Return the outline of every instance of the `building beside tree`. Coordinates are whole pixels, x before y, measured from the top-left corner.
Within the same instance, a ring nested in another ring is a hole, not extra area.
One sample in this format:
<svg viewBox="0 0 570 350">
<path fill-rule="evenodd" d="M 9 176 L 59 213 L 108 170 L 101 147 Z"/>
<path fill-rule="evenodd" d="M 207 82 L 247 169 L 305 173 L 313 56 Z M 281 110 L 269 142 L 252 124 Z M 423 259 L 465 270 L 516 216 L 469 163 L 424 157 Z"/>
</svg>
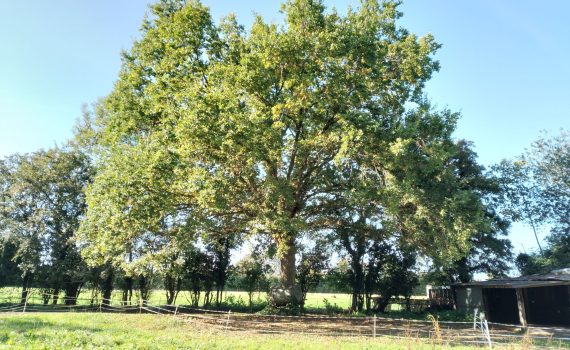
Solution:
<svg viewBox="0 0 570 350">
<path fill-rule="evenodd" d="M 455 300 L 455 305 L 458 310 L 466 312 L 472 312 L 476 309 L 484 313 L 488 321 L 498 323 L 529 325 L 554 326 L 570 326 L 570 269 L 566 268 L 546 274 L 529 275 L 513 278 L 505 278 L 466 283 L 458 283 L 453 285 Z"/>
</svg>

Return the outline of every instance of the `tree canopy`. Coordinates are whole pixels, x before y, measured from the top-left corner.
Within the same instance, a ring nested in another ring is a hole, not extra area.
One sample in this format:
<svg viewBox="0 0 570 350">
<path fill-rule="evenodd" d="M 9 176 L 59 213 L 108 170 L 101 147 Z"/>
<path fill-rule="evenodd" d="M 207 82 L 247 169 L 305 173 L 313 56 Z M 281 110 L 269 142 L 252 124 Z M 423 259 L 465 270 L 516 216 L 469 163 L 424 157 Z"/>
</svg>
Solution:
<svg viewBox="0 0 570 350">
<path fill-rule="evenodd" d="M 62 148 L 9 157 L 0 164 L 0 194 L 5 201 L 0 208 L 0 224 L 4 225 L 4 236 L 0 242 L 5 253 L 7 249 L 12 250 L 10 260 L 16 264 L 24 282 L 24 289 L 34 279 L 42 279 L 41 284 L 46 288 L 50 288 L 54 291 L 64 290 L 68 299 L 76 297 L 85 280 L 87 266 L 81 258 L 79 249 L 75 243 L 74 239 L 86 207 L 84 190 L 94 174 L 88 156 L 72 148 Z"/>
<path fill-rule="evenodd" d="M 540 227 L 549 229 L 550 233 L 546 240 L 547 246 L 543 249 L 539 243 L 540 250 L 538 254 L 533 252 L 520 254 L 517 260 L 518 267 L 524 274 L 548 272 L 553 269 L 569 267 L 570 261 L 570 175 L 570 133 L 564 130 L 558 135 L 546 135 L 534 142 L 529 150 L 515 160 L 502 162 L 497 168 L 502 177 L 502 182 L 504 189 L 506 210 L 514 219 L 523 221 L 531 225 L 535 232 Z"/>
<path fill-rule="evenodd" d="M 413 246 L 418 253 L 446 261 L 460 257 L 469 247 L 469 239 L 486 218 L 480 198 L 472 189 L 462 187 L 450 158 L 456 150 L 451 136 L 459 115 L 446 110 L 433 110 L 423 93 L 424 84 L 440 66 L 433 56 L 439 46 L 430 35 L 419 37 L 396 25 L 400 15 L 395 2 L 362 1 L 359 7 L 344 14 L 326 9 L 321 1 L 289 0 L 283 4 L 284 23 L 266 23 L 259 15 L 247 31 L 232 15 L 215 25 L 207 8 L 197 1 L 161 0 L 151 7 L 151 15 L 143 23 L 140 39 L 123 56 L 123 65 L 113 91 L 101 104 L 101 111 L 90 129 L 99 146 L 97 155 L 99 171 L 87 192 L 88 210 L 79 234 L 87 257 L 98 262 L 113 260 L 123 265 L 125 251 L 139 250 L 139 256 L 173 245 L 177 246 L 212 233 L 266 235 L 276 243 L 281 263 L 281 283 L 288 288 L 295 284 L 295 257 L 301 233 L 335 229 L 339 209 L 351 213 L 365 208 L 374 216 L 359 218 L 378 232 Z M 344 221 L 360 220 L 345 214 Z"/>
</svg>

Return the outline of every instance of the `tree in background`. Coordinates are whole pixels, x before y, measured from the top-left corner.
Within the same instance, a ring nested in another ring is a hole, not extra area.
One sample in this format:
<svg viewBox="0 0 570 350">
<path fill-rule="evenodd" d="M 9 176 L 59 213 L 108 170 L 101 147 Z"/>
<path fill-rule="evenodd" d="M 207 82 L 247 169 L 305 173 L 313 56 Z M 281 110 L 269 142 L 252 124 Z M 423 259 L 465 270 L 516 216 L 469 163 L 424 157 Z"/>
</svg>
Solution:
<svg viewBox="0 0 570 350">
<path fill-rule="evenodd" d="M 538 199 L 540 195 L 540 189 L 537 184 L 532 180 L 531 167 L 529 167 L 524 159 L 521 158 L 514 161 L 504 160 L 494 167 L 494 171 L 499 175 L 503 194 L 502 207 L 503 214 L 515 221 L 523 222 L 531 227 L 539 250 L 542 254 L 542 246 L 538 236 L 537 230 L 544 218 L 540 206 Z"/>
<path fill-rule="evenodd" d="M 16 259 L 17 246 L 11 241 L 9 232 L 8 231 L 9 224 L 4 218 L 0 216 L 0 287 L 7 286 L 16 285 L 19 283 L 20 273 Z M 9 185 L 9 182 L 2 178 L 6 175 L 5 163 L 0 159 L 0 207 L 10 204 L 6 200 L 4 193 L 6 193 Z"/>
<path fill-rule="evenodd" d="M 315 242 L 311 250 L 303 246 L 301 249 L 297 267 L 297 281 L 302 293 L 302 298 L 300 302 L 301 308 L 303 311 L 308 291 L 318 286 L 323 278 L 324 274 L 328 271 L 329 267 L 330 253 L 329 248 L 324 240 L 320 239 Z"/>
<path fill-rule="evenodd" d="M 259 246 L 257 246 L 252 253 L 241 260 L 236 264 L 235 271 L 235 277 L 240 288 L 248 293 L 250 311 L 253 306 L 253 296 L 255 292 L 268 291 L 268 283 L 267 275 L 271 270 L 271 266 L 267 264 L 263 256 L 259 250 Z"/>
<path fill-rule="evenodd" d="M 93 171 L 88 158 L 80 152 L 70 147 L 37 152 L 26 155 L 15 155 L 5 160 L 0 171 L 2 196 L 6 202 L 0 209 L 0 217 L 5 226 L 7 234 L 4 241 L 16 247 L 16 251 L 12 259 L 16 262 L 21 273 L 24 298 L 32 282 L 33 277 L 46 267 L 43 272 L 44 287 L 50 286 L 55 296 L 62 289 L 65 293 L 65 304 L 74 304 L 82 286 L 85 282 L 87 267 L 83 262 L 74 239 L 81 218 L 85 211 L 85 202 L 84 189 L 92 179 Z"/>
<path fill-rule="evenodd" d="M 207 243 L 206 248 L 208 252 L 212 257 L 213 263 L 213 269 L 212 273 L 216 291 L 215 301 L 218 308 L 223 300 L 223 295 L 230 271 L 231 263 L 231 250 L 241 245 L 241 237 L 222 232 L 219 235 L 211 234 L 207 236 L 208 243 Z"/>
<path fill-rule="evenodd" d="M 213 258 L 195 246 L 194 249 L 185 251 L 183 277 L 187 290 L 190 290 L 191 294 L 191 304 L 195 307 L 197 307 L 201 298 L 202 292 L 205 292 L 204 303 L 205 307 L 209 305 L 211 301 L 211 295 L 213 284 Z"/>
<path fill-rule="evenodd" d="M 4 237 L 0 240 L 0 287 L 7 286 L 17 285 L 19 282 L 21 273 L 18 267 L 16 256 L 17 246 L 13 243 L 6 236 L 6 241 L 3 241 Z"/>
<path fill-rule="evenodd" d="M 99 283 L 99 287 L 101 291 L 102 305 L 110 305 L 111 302 L 112 292 L 114 288 L 114 278 L 117 272 L 113 266 L 109 264 L 102 265 Z M 126 302 L 126 298 L 123 298 L 123 302 Z"/>
<path fill-rule="evenodd" d="M 550 228 L 550 236 L 546 239 L 547 247 L 538 253 L 520 254 L 517 258 L 517 266 L 522 274 L 543 273 L 560 268 L 566 268 L 570 266 L 570 175 L 570 133 L 562 130 L 559 135 L 541 138 L 533 143 L 531 149 L 514 161 L 505 161 L 498 167 L 507 195 L 507 208 L 514 218 L 529 222 L 534 227 L 538 225 Z"/>
<path fill-rule="evenodd" d="M 324 276 L 320 284 L 319 289 L 320 291 L 329 292 L 350 294 L 352 290 L 351 284 L 349 280 L 349 263 L 345 257 L 341 256 L 335 264 L 331 263 L 330 268 Z"/>
<path fill-rule="evenodd" d="M 461 282 L 471 282 L 475 273 L 484 273 L 490 277 L 500 277 L 505 276 L 511 267 L 513 257 L 511 243 L 507 236 L 510 223 L 507 219 L 508 215 L 501 215 L 502 199 L 503 194 L 500 181 L 493 173 L 485 172 L 485 168 L 477 163 L 477 154 L 473 151 L 473 143 L 460 139 L 456 144 L 455 150 L 448 163 L 455 168 L 455 175 L 462 189 L 475 193 L 481 200 L 484 210 L 484 216 L 477 229 L 469 238 L 470 248 L 464 256 L 451 262 L 447 261 L 441 262 L 434 260 L 426 279 L 430 282 L 440 285 Z"/>
<path fill-rule="evenodd" d="M 365 294 L 366 310 L 371 311 L 375 306 L 374 311 L 385 312 L 386 308 L 393 297 L 403 297 L 407 302 L 407 308 L 409 312 L 410 299 L 414 288 L 419 283 L 419 278 L 415 270 L 416 266 L 416 254 L 408 247 L 401 247 L 396 244 L 388 242 L 374 242 L 370 250 L 365 281 Z M 374 306 L 372 303 L 374 294 L 379 294 L 381 297 Z"/>
<path fill-rule="evenodd" d="M 360 169 L 351 169 L 345 173 L 343 180 L 339 185 L 351 189 L 336 196 L 336 202 L 330 204 L 322 222 L 336 233 L 334 239 L 346 253 L 350 264 L 349 277 L 353 295 L 352 310 L 362 311 L 367 298 L 378 291 L 366 291 L 366 275 L 375 273 L 373 260 L 389 262 L 393 256 L 409 256 L 414 258 L 400 259 L 414 265 L 416 256 L 427 258 L 436 263 L 436 269 L 458 263 L 469 251 L 473 255 L 485 249 L 482 245 L 470 246 L 460 254 L 454 256 L 443 251 L 452 242 L 442 243 L 435 241 L 445 237 L 451 237 L 459 232 L 468 235 L 467 242 L 478 245 L 482 239 L 497 234 L 489 228 L 495 224 L 490 215 L 482 192 L 485 182 L 478 164 L 465 143 L 455 144 L 442 126 L 432 125 L 433 121 L 417 120 L 417 124 L 409 123 L 410 132 L 424 134 L 424 144 L 413 152 L 401 155 L 405 158 L 394 165 L 393 172 L 397 177 L 399 186 L 390 185 L 390 189 L 382 192 L 383 196 L 376 197 L 367 193 L 368 187 L 362 189 L 352 179 L 359 175 Z M 466 231 L 457 231 L 461 226 L 467 218 L 471 218 Z M 377 249 L 387 244 L 394 246 L 396 251 Z M 377 255 L 381 252 L 387 252 L 385 259 Z M 508 244 L 508 240 L 497 239 L 499 243 Z M 369 286 L 376 288 L 376 284 L 369 282 Z M 407 247 L 403 252 L 396 247 Z M 365 304 L 370 309 L 370 299 Z M 407 266 L 411 270 L 415 266 Z"/>
</svg>

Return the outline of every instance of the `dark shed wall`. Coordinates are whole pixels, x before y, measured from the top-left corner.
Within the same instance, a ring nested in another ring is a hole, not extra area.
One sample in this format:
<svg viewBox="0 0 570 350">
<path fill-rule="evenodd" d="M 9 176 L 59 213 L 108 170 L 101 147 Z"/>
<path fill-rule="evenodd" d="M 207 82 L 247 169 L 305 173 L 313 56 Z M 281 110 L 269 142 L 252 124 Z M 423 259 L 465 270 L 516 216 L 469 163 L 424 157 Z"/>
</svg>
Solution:
<svg viewBox="0 0 570 350">
<path fill-rule="evenodd" d="M 553 286 L 549 287 L 528 288 L 524 289 L 525 306 L 526 310 L 527 318 L 529 324 L 546 325 L 557 325 L 570 326 L 570 286 Z"/>
<path fill-rule="evenodd" d="M 499 288 L 483 288 L 483 295 L 485 302 L 487 318 L 490 322 L 513 324 L 520 324 L 520 323 L 516 293 L 515 289 Z"/>
</svg>

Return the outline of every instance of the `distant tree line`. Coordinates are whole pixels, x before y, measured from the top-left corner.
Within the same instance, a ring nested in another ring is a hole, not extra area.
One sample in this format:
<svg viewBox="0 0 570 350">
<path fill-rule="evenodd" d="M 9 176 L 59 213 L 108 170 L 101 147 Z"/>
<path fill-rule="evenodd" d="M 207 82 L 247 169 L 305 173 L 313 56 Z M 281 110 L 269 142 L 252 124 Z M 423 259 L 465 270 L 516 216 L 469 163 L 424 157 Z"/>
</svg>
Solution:
<svg viewBox="0 0 570 350">
<path fill-rule="evenodd" d="M 2 230 L 0 270 L 0 286 L 22 286 L 22 299 L 33 286 L 46 295 L 44 302 L 73 304 L 81 291 L 88 289 L 92 298 L 108 303 L 114 290 L 119 290 L 124 304 L 133 304 L 133 293 L 146 301 L 154 289 L 164 291 L 167 304 L 173 304 L 181 291 L 189 291 L 190 299 L 186 301 L 192 306 L 219 307 L 227 288 L 249 292 L 249 306 L 252 307 L 254 292 L 266 292 L 278 279 L 270 259 L 277 259 L 277 249 L 271 240 L 258 242 L 249 254 L 232 265 L 231 253 L 238 251 L 246 239 L 243 234 L 229 235 L 215 229 L 184 244 L 183 248 L 148 234 L 143 241 L 136 242 L 119 258 L 122 264 L 114 264 L 111 260 L 97 265 L 82 257 L 83 243 L 77 239 L 77 231 L 86 211 L 85 190 L 92 182 L 96 172 L 91 160 L 78 145 L 72 143 L 65 147 L 8 157 L 0 163 L 2 191 Z M 335 209 L 334 218 L 339 221 L 335 234 L 306 234 L 298 253 L 296 279 L 303 294 L 301 305 L 310 290 L 352 293 L 352 311 L 372 310 L 374 296 L 382 295 L 380 310 L 384 310 L 392 297 L 410 297 L 420 277 L 417 266 L 418 252 L 411 246 L 401 246 L 393 236 L 384 237 L 382 229 L 366 219 L 374 216 L 356 207 L 352 213 L 347 205 L 345 210 Z M 430 273 L 444 283 L 470 280 L 475 272 L 483 272 L 498 276 L 508 271 L 507 261 L 510 257 L 510 243 L 505 238 L 506 224 L 489 214 L 495 224 L 485 232 L 473 236 L 474 245 L 469 254 L 443 269 L 433 260 Z M 456 148 L 461 151 L 450 163 L 461 164 L 465 186 L 479 186 L 482 194 L 495 193 L 487 189 L 494 180 L 484 175 L 481 167 L 476 164 L 469 143 L 459 142 Z M 483 257 L 480 250 L 490 253 Z M 332 251 L 339 253 L 332 259 Z M 58 300 L 61 293 L 64 300 Z"/>
</svg>

